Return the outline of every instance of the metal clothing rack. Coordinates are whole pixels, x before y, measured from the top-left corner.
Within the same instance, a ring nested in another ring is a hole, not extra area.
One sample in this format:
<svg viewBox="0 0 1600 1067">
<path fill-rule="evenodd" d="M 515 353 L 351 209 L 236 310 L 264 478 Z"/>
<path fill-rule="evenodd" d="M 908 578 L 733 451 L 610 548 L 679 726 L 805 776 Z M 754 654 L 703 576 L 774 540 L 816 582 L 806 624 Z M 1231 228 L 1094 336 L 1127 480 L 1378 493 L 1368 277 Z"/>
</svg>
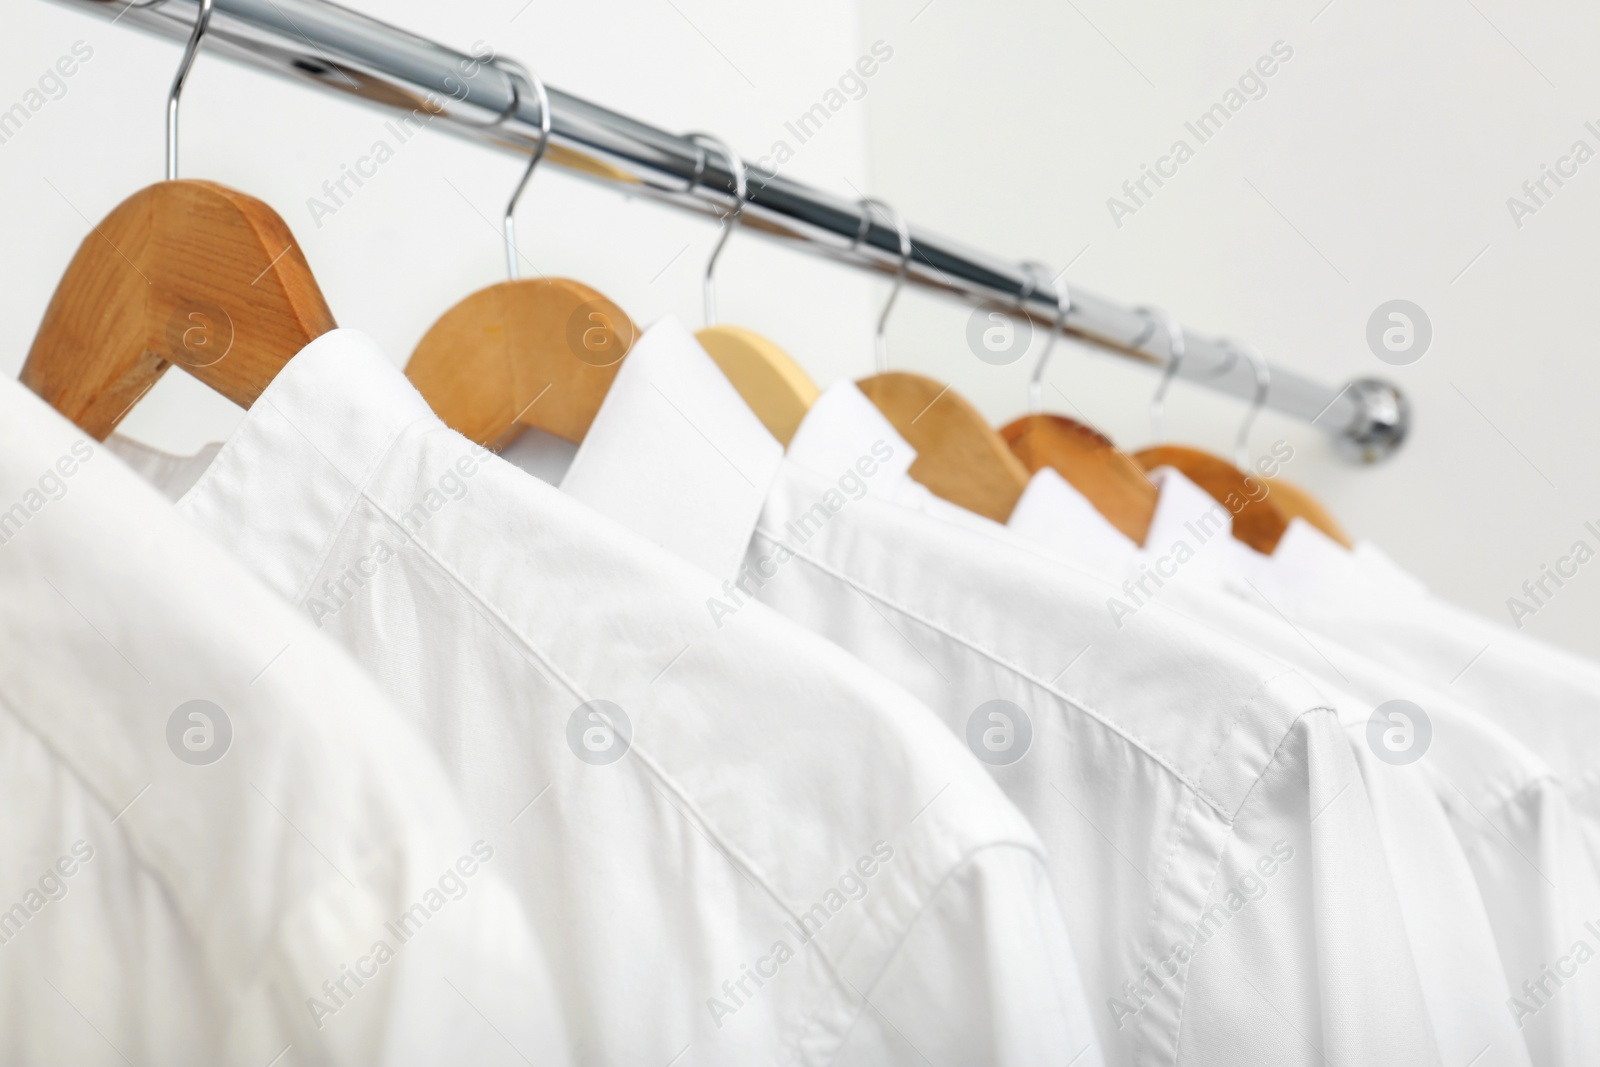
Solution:
<svg viewBox="0 0 1600 1067">
<path fill-rule="evenodd" d="M 541 139 L 539 105 L 532 92 L 519 91 L 510 71 L 324 0 L 215 0 L 205 50 L 402 113 L 434 113 L 428 124 L 529 156 Z M 737 193 L 730 162 L 690 141 L 551 88 L 551 138 L 545 160 L 599 182 L 714 217 L 726 215 Z M 860 205 L 797 181 L 751 167 L 741 225 L 822 256 L 892 277 L 902 269 L 900 232 L 881 216 L 864 221 Z M 1362 378 L 1333 389 L 1271 364 L 1263 407 L 1325 428 L 1341 455 L 1369 463 L 1391 454 L 1407 436 L 1410 404 L 1395 386 L 1379 379 Z M 910 282 L 971 303 L 994 301 L 1027 315 L 1037 328 L 1052 329 L 1058 320 L 1056 295 L 1023 265 L 972 250 L 918 227 L 911 227 Z M 1169 367 L 1166 339 L 1150 314 L 1072 286 L 1061 328 L 1066 335 L 1156 367 Z M 1262 374 L 1227 341 L 1185 331 L 1176 376 L 1247 400 L 1258 400 Z M 190 38 L 201 0 L 56 0 L 181 41 Z"/>
</svg>

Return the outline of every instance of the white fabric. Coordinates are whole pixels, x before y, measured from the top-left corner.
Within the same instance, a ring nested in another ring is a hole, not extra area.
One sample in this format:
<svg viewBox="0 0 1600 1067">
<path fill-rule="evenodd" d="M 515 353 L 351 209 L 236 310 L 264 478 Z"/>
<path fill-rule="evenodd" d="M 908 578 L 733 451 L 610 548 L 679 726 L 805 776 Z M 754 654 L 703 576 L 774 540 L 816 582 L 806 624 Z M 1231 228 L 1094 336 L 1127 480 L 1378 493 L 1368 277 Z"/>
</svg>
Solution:
<svg viewBox="0 0 1600 1067">
<path fill-rule="evenodd" d="M 1014 745 L 1028 722 L 1032 742 L 1019 760 L 990 770 L 1042 835 L 1109 1064 L 1422 1064 L 1439 1062 L 1369 800 L 1335 712 L 1295 673 L 1156 609 L 1119 628 L 1107 617 L 1104 587 L 981 532 L 977 517 L 942 522 L 875 498 L 866 484 L 909 463 L 889 436 L 863 427 L 855 455 L 830 452 L 808 473 L 803 424 L 760 518 L 736 590 L 722 598 L 733 630 L 753 614 L 748 592 L 834 640 L 926 700 L 959 737 L 976 736 L 973 751 L 1005 751 L 1007 715 Z M 652 447 L 633 433 L 634 412 L 609 396 L 581 449 L 603 439 L 611 455 Z M 692 380 L 687 365 L 710 361 L 696 345 L 657 352 L 650 373 L 658 380 Z M 612 494 L 624 493 L 636 476 L 622 463 L 602 473 Z M 634 515 L 646 537 L 682 521 L 682 515 Z M 688 451 L 675 461 L 690 480 L 712 460 Z M 719 408 L 716 425 L 754 418 L 741 404 Z"/>
<path fill-rule="evenodd" d="M 824 477 L 834 477 L 849 469 L 862 456 L 871 455 L 876 465 L 874 474 L 865 480 L 867 494 L 925 512 L 955 524 L 987 533 L 1002 529 L 994 521 L 942 500 L 908 475 L 917 454 L 853 382 L 843 378 L 824 390 L 806 414 L 789 445 L 789 457 L 806 457 L 808 468 Z M 669 375 L 682 373 L 680 365 L 699 365 L 701 360 L 699 346 L 687 347 L 679 343 L 671 364 L 662 361 Z M 751 418 L 741 402 L 719 406 L 719 421 L 743 426 Z M 639 519 L 645 529 L 669 520 L 663 508 L 658 513 Z M 599 436 L 601 440 L 624 436 L 608 425 Z M 754 526 L 753 518 L 739 527 L 748 533 Z M 626 412 L 628 407 L 620 402 L 613 407 L 613 412 Z M 732 527 L 736 516 L 728 515 L 726 526 Z M 697 358 L 684 360 L 684 352 Z"/>
<path fill-rule="evenodd" d="M 341 330 L 314 341 L 280 373 L 179 508 L 355 653 L 435 745 L 482 834 L 492 833 L 558 972 L 574 1058 L 583 1064 L 745 1064 L 1100 1063 L 1082 1018 L 1082 996 L 1037 837 L 1003 795 L 917 702 L 827 643 L 755 605 L 722 627 L 705 606 L 725 585 L 474 446 L 439 423 L 401 375 L 361 334 Z M 713 448 L 714 427 L 672 421 L 704 417 L 704 408 L 672 382 L 644 389 L 618 388 L 645 409 L 634 426 L 659 448 Z M 705 479 L 647 463 L 648 478 L 666 480 L 636 499 L 606 497 L 616 507 L 667 497 L 690 509 L 745 508 L 739 493 L 706 496 Z M 727 457 L 758 485 L 777 452 L 754 447 L 706 459 L 734 483 Z M 658 538 L 682 549 L 728 542 L 683 515 Z M 598 698 L 615 703 L 586 718 L 585 703 Z M 621 757 L 602 765 L 579 756 L 599 751 Z M 628 359 L 647 363 L 649 336 Z"/>
<path fill-rule="evenodd" d="M 1099 574 L 1120 578 L 1134 569 L 1141 547 L 1114 526 L 1079 492 L 1051 467 L 1044 467 L 1033 474 L 1005 526 L 1013 534 L 1030 541 L 1059 546 L 1057 552 Z"/>
<path fill-rule="evenodd" d="M 1293 520 L 1272 557 L 1275 595 L 1287 615 L 1453 694 L 1522 739 L 1576 789 L 1583 789 L 1589 834 L 1600 856 L 1600 808 L 1594 807 L 1593 789 L 1600 781 L 1600 664 L 1550 646 L 1525 632 L 1438 599 L 1372 545 L 1358 542 L 1355 553 L 1346 552 L 1306 522 Z M 1527 591 L 1518 589 L 1518 601 L 1532 603 Z M 1547 581 L 1544 593 L 1556 591 Z"/>
<path fill-rule="evenodd" d="M 1544 961 L 1565 957 L 1586 921 L 1600 914 L 1596 881 L 1559 780 L 1549 767 L 1510 736 L 1448 695 L 1417 679 L 1401 675 L 1321 634 L 1309 634 L 1290 625 L 1256 582 L 1252 604 L 1221 594 L 1196 575 L 1179 572 L 1153 592 L 1160 602 L 1273 654 L 1313 677 L 1338 707 L 1376 809 L 1444 1062 L 1513 1063 L 1568 1064 L 1593 1063 L 1600 1054 L 1580 1018 L 1600 996 L 1600 974 L 1580 969 L 1549 1008 L 1529 1016 L 1514 1009 L 1522 981 L 1538 975 Z M 1403 698 L 1423 708 L 1432 732 L 1419 762 L 1395 766 L 1378 757 L 1366 728 L 1376 706 Z M 1027 531 L 1045 550 L 1066 560 L 1075 552 L 1083 531 L 1054 520 L 1072 509 L 1036 498 L 1022 500 L 1008 525 Z M 1040 493 L 1082 496 L 1059 479 Z"/>
<path fill-rule="evenodd" d="M 1170 569 L 1194 582 L 1208 582 L 1221 586 L 1231 582 L 1238 584 L 1269 566 L 1268 558 L 1232 536 L 1231 513 L 1175 467 L 1160 467 L 1150 473 L 1151 480 L 1160 488 L 1156 506 L 1138 562 L 1140 575 L 1157 568 L 1157 576 L 1148 580 L 1141 593 L 1159 587 L 1160 570 Z M 1173 562 L 1158 569 L 1156 564 L 1164 558 Z M 1138 596 L 1129 598 L 1136 604 Z"/>
<path fill-rule="evenodd" d="M 638 419 L 628 440 L 585 439 L 560 482 L 564 490 L 635 529 L 645 526 L 644 518 L 671 514 L 677 522 L 648 524 L 656 543 L 721 580 L 732 577 L 742 558 L 745 542 L 732 530 L 700 520 L 707 510 L 745 515 L 754 523 L 783 448 L 759 422 L 730 424 L 715 419 L 717 409 L 741 401 L 719 369 L 711 361 L 684 369 L 683 380 L 659 383 L 641 374 L 617 375 L 607 395 Z M 657 348 L 696 342 L 678 321 L 668 317 L 647 330 L 628 354 L 627 364 L 648 364 Z M 672 457 L 711 448 L 713 455 L 692 480 L 683 478 Z M 593 474 L 619 465 L 630 465 L 638 477 L 623 488 Z M 652 442 L 648 448 L 635 447 L 641 439 Z"/>
<path fill-rule="evenodd" d="M 879 460 L 876 474 L 866 482 L 866 492 L 882 499 L 897 500 L 904 494 L 916 500 L 925 489 L 907 477 L 916 453 L 896 429 L 883 418 L 869 400 L 852 381 L 843 378 L 826 388 L 812 404 L 790 442 L 791 451 L 810 456 L 816 466 L 830 473 L 848 470 L 862 454 L 871 454 L 873 445 L 881 440 L 887 447 L 887 457 Z M 672 359 L 667 369 L 669 373 L 680 363 L 699 367 L 699 360 Z M 724 416 L 721 420 L 744 426 L 748 419 Z M 623 435 L 609 433 L 609 421 L 616 416 L 608 415 L 608 423 L 602 427 L 601 437 Z M 681 342 L 676 351 L 683 351 Z"/>
<path fill-rule="evenodd" d="M 1600 968 L 1584 966 L 1555 982 L 1546 967 L 1571 968 L 1574 954 L 1600 953 L 1600 903 L 1586 874 L 1600 865 L 1600 667 L 1437 599 L 1370 545 L 1349 554 L 1304 521 L 1294 519 L 1273 555 L 1274 566 L 1261 585 L 1280 612 L 1320 641 L 1335 640 L 1451 695 L 1526 744 L 1552 771 L 1545 789 L 1521 792 L 1503 787 L 1486 802 L 1501 842 L 1486 838 L 1484 852 L 1500 852 L 1502 870 L 1529 880 L 1529 896 L 1499 901 L 1504 924 L 1517 929 L 1533 949 L 1513 965 L 1511 1009 L 1523 1017 L 1538 1062 L 1542 1040 L 1544 1062 L 1600 1062 L 1600 1017 L 1592 1008 L 1600 999 Z M 1579 861 L 1577 840 L 1587 845 L 1587 864 Z M 1537 883 L 1525 873 L 1535 867 Z"/>
<path fill-rule="evenodd" d="M 1356 552 L 1348 553 L 1307 523 L 1294 519 L 1273 555 L 1273 566 L 1263 586 L 1290 619 L 1447 692 L 1520 739 L 1556 771 L 1578 811 L 1592 853 L 1600 864 L 1600 664 L 1555 648 L 1525 633 L 1439 599 L 1370 544 L 1358 542 Z"/>
<path fill-rule="evenodd" d="M 566 1062 L 556 999 L 530 928 L 498 873 L 507 863 L 499 831 L 478 839 L 421 740 L 349 658 L 189 527 L 142 481 L 15 381 L 0 381 L 0 838 L 0 1062 L 7 1064 L 309 1065 L 483 1063 Z M 199 731 L 169 750 L 169 718 L 197 698 L 218 707 L 178 716 L 179 728 Z M 175 755 L 214 747 L 221 759 L 197 766 Z"/>
</svg>

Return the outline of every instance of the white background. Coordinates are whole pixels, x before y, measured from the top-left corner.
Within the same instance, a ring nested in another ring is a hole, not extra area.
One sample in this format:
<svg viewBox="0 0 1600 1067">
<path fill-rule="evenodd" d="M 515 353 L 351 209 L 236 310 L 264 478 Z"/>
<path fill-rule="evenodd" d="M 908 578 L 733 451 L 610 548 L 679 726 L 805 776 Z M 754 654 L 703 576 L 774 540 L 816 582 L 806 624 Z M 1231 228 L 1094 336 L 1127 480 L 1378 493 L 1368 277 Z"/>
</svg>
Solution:
<svg viewBox="0 0 1600 1067">
<path fill-rule="evenodd" d="M 1194 329 L 1245 338 L 1276 363 L 1334 385 L 1364 374 L 1390 377 L 1414 399 L 1416 432 L 1396 460 L 1374 469 L 1346 465 L 1306 426 L 1263 415 L 1251 440 L 1257 452 L 1284 438 L 1298 451 L 1286 474 L 1314 491 L 1353 532 L 1381 545 L 1438 591 L 1501 620 L 1523 584 L 1600 524 L 1597 329 L 1594 311 L 1600 159 L 1589 162 L 1518 228 L 1505 202 L 1581 138 L 1600 151 L 1600 73 L 1591 60 L 1600 11 L 1572 0 L 1533 6 L 1493 0 L 1117 3 L 1112 0 L 814 0 L 756 5 L 725 0 L 483 1 L 362 0 L 352 6 L 464 50 L 480 39 L 536 68 L 548 82 L 670 130 L 710 129 L 755 160 L 878 39 L 894 56 L 784 170 L 844 195 L 879 194 L 919 223 L 997 253 L 1067 266 L 1066 281 L 1128 302 L 1161 304 Z M 382 135 L 383 114 L 202 55 L 184 103 L 183 174 L 235 185 L 273 204 L 293 226 L 341 324 L 370 331 L 400 364 L 433 320 L 460 297 L 501 277 L 503 259 L 493 221 L 520 171 L 516 159 L 433 131 L 414 138 L 335 216 L 314 225 L 305 201 Z M 15 374 L 59 275 L 92 222 L 137 188 L 161 177 L 163 104 L 179 46 L 39 0 L 4 0 L 0 111 L 14 104 L 80 39 L 95 55 L 0 151 L 0 371 Z M 699 325 L 699 275 L 714 227 L 547 170 L 533 182 L 520 215 L 523 253 L 544 273 L 576 277 L 609 294 L 641 324 L 670 313 Z M 732 242 L 719 271 L 722 317 L 775 338 L 821 382 L 869 373 L 880 284 L 750 238 Z M 1023 410 L 1029 361 L 992 368 L 966 349 L 967 309 L 908 293 L 890 324 L 892 364 L 949 381 L 999 423 Z M 1051 369 L 1051 407 L 1086 417 L 1130 450 L 1147 443 L 1151 373 L 1063 343 Z M 1279 40 L 1294 56 L 1148 203 L 1116 226 L 1105 201 L 1188 132 L 1183 129 Z M 171 374 L 123 423 L 128 434 L 183 452 L 226 434 L 239 413 L 182 374 Z M 1592 655 L 1600 651 L 1600 560 L 1589 564 L 1526 623 L 1528 631 Z M 1413 366 L 1389 368 L 1368 352 L 1363 334 L 1372 309 L 1394 297 L 1419 303 L 1433 321 L 1433 347 Z M 1242 405 L 1180 383 L 1167 406 L 1170 437 L 1227 452 Z"/>
</svg>

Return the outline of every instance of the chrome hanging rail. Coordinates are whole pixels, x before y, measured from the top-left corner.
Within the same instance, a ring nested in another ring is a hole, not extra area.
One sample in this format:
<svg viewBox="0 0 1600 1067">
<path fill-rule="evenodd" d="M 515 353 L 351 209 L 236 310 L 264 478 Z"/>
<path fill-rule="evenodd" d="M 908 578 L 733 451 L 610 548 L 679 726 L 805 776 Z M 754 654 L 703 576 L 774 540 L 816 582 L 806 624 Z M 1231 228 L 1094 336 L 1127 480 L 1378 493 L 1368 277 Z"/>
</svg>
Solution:
<svg viewBox="0 0 1600 1067">
<path fill-rule="evenodd" d="M 540 108 L 532 93 L 516 93 L 510 71 L 324 0 L 215 0 L 205 50 L 400 112 L 433 116 L 427 123 L 525 155 L 539 142 Z M 718 218 L 726 214 L 737 184 L 727 162 L 693 143 L 554 88 L 549 89 L 552 136 L 546 160 L 596 181 Z M 992 301 L 1024 310 L 1037 328 L 1048 329 L 1058 321 L 1064 334 L 1159 368 L 1168 364 L 1163 335 L 1150 327 L 1151 317 L 1073 285 L 1068 313 L 1058 317 L 1054 292 L 1031 277 L 1026 266 L 978 252 L 914 226 L 909 280 L 970 303 Z M 902 268 L 897 228 L 878 218 L 864 223 L 857 203 L 752 166 L 742 226 L 830 258 L 892 277 Z M 1366 463 L 1386 457 L 1398 447 L 1410 426 L 1409 404 L 1396 387 L 1382 380 L 1363 378 L 1333 389 L 1273 365 L 1265 407 L 1328 430 L 1339 453 Z M 1179 377 L 1246 400 L 1255 397 L 1259 380 L 1252 366 L 1222 340 L 1185 331 Z M 178 41 L 188 40 L 200 7 L 199 0 L 56 0 Z"/>
</svg>

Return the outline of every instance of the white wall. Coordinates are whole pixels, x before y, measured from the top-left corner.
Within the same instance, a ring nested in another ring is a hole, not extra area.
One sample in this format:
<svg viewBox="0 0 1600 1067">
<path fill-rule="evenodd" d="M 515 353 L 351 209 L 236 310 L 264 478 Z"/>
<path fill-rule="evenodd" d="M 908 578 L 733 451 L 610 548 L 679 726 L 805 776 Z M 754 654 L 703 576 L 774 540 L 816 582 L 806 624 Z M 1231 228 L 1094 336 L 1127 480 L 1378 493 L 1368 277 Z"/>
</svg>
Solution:
<svg viewBox="0 0 1600 1067">
<path fill-rule="evenodd" d="M 1387 375 L 1415 401 L 1415 436 L 1392 463 L 1375 469 L 1345 466 L 1308 427 L 1263 416 L 1251 440 L 1260 451 L 1282 436 L 1299 450 L 1286 475 L 1313 489 L 1353 532 L 1373 539 L 1444 595 L 1508 621 L 1506 599 L 1581 538 L 1600 549 L 1584 520 L 1600 521 L 1600 443 L 1596 236 L 1600 234 L 1600 159 L 1587 163 L 1518 228 L 1505 201 L 1581 139 L 1600 151 L 1600 72 L 1591 59 L 1600 10 L 1581 2 L 1302 0 L 1286 4 L 1025 0 L 983 5 L 952 0 L 863 0 L 862 40 L 892 40 L 897 59 L 869 100 L 874 188 L 920 222 L 1003 253 L 1073 265 L 1066 279 L 1108 296 L 1164 306 L 1195 329 L 1242 337 L 1282 364 L 1335 385 L 1357 375 Z M 973 358 L 962 340 L 965 312 L 913 297 L 896 315 L 894 359 L 950 381 L 997 421 L 1022 410 L 1030 361 L 996 369 Z M 1062 346 L 1049 377 L 1075 404 L 1124 447 L 1146 443 L 1152 374 L 1122 361 Z M 1589 563 L 1526 623 L 1528 631 L 1590 654 L 1600 653 L 1600 561 Z M 1419 303 L 1434 324 L 1433 347 L 1411 367 L 1380 364 L 1363 340 L 1369 313 L 1392 297 Z M 1171 435 L 1227 454 L 1243 405 L 1179 383 L 1166 405 Z M 1294 50 L 1266 87 L 1203 146 L 1183 128 L 1280 39 Z M 1119 228 L 1106 201 L 1183 136 L 1198 151 Z"/>
<path fill-rule="evenodd" d="M 1580 137 L 1600 148 L 1582 122 L 1600 119 L 1600 79 L 1587 54 L 1600 14 L 1571 0 L 1529 8 L 1504 0 L 1396 5 L 1360 0 L 1217 4 L 930 0 L 818 0 L 754 6 L 725 0 L 438 3 L 362 0 L 352 6 L 464 49 L 480 38 L 536 67 L 549 82 L 671 129 L 711 129 L 755 159 L 877 39 L 895 56 L 786 170 L 844 194 L 879 193 L 919 222 L 998 252 L 1073 265 L 1067 280 L 1127 301 L 1160 303 L 1197 329 L 1239 335 L 1275 360 L 1333 384 L 1365 373 L 1391 376 L 1415 399 L 1416 435 L 1395 462 L 1372 470 L 1343 465 L 1310 428 L 1263 416 L 1252 439 L 1259 450 L 1282 436 L 1299 450 L 1287 474 L 1316 491 L 1354 531 L 1378 541 L 1442 593 L 1504 619 L 1507 597 L 1569 547 L 1600 514 L 1591 457 L 1600 441 L 1588 306 L 1597 278 L 1590 241 L 1600 220 L 1600 161 L 1587 165 L 1518 229 L 1505 200 Z M 293 225 L 340 321 L 373 332 L 399 364 L 438 313 L 503 270 L 493 219 L 520 170 L 517 160 L 442 134 L 414 138 L 339 215 L 315 227 L 304 202 L 380 134 L 378 112 L 202 56 L 185 102 L 183 173 L 240 186 L 277 207 Z M 136 188 L 161 177 L 163 100 L 179 47 L 39 0 L 9 0 L 0 48 L 0 110 L 19 100 L 80 39 L 95 55 L 0 151 L 0 372 L 16 373 L 55 282 L 89 225 Z M 608 293 L 644 324 L 668 312 L 699 323 L 699 274 L 714 228 L 549 170 L 534 181 L 521 214 L 524 251 L 542 271 L 577 277 Z M 723 318 L 760 329 L 792 351 L 820 382 L 868 371 L 879 285 L 752 238 L 732 243 L 720 270 Z M 909 293 L 890 326 L 893 364 L 950 380 L 998 422 L 1022 411 L 1029 360 L 999 369 L 977 361 L 965 347 L 966 310 Z M 1255 99 L 1119 229 L 1105 201 L 1186 133 L 1184 127 L 1279 39 L 1295 50 Z M 1088 417 L 1129 448 L 1147 441 L 1148 371 L 1062 345 L 1050 379 Z M 182 374 L 171 374 L 126 420 L 128 433 L 180 451 L 226 434 L 239 413 Z M 1434 322 L 1433 349 L 1409 368 L 1380 365 L 1363 342 L 1368 313 L 1395 296 L 1417 301 Z M 1600 563 L 1593 564 L 1526 623 L 1533 633 L 1600 654 Z M 1167 407 L 1172 436 L 1225 451 L 1242 406 L 1179 384 Z"/>
</svg>

